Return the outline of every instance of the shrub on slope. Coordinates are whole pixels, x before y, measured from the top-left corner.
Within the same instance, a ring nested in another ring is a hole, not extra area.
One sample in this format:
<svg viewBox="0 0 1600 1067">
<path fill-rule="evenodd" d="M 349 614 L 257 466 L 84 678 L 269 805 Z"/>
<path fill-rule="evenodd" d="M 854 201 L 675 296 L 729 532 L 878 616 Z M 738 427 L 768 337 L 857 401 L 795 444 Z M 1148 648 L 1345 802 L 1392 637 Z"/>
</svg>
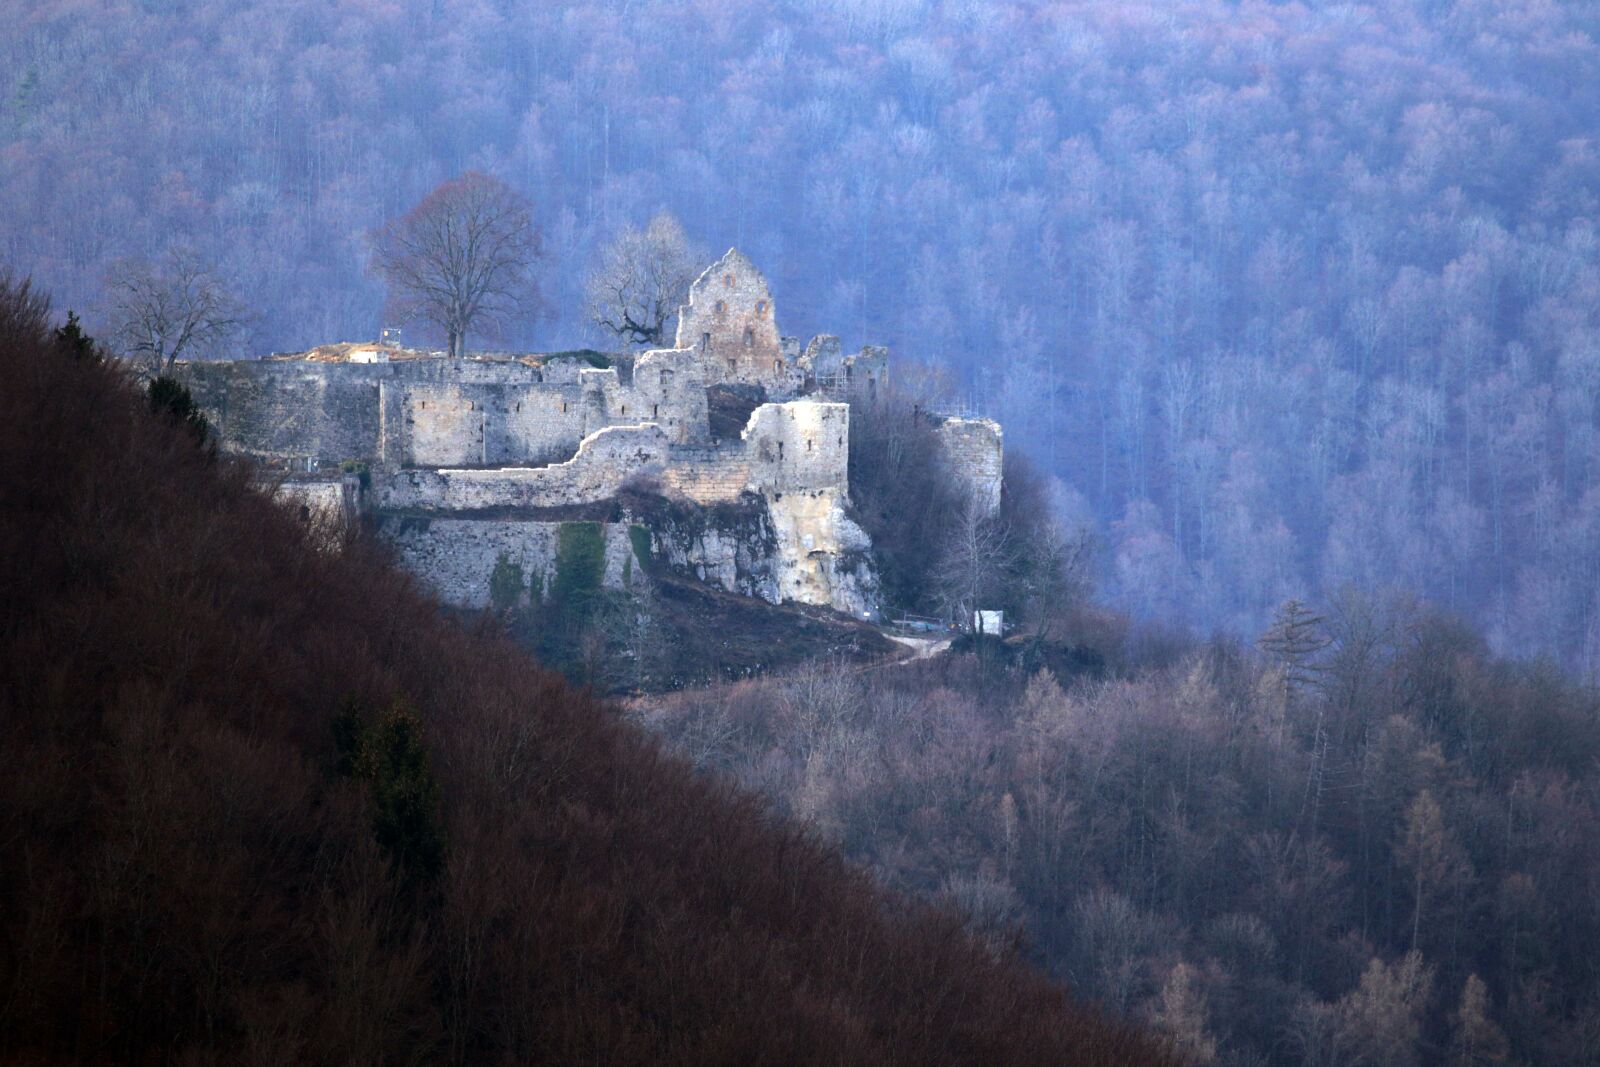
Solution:
<svg viewBox="0 0 1600 1067">
<path fill-rule="evenodd" d="M 707 1063 L 1162 1062 L 1143 1039 L 1094 1018 L 1020 962 L 992 960 L 949 918 L 885 896 L 839 858 L 744 795 L 695 775 L 499 638 L 453 626 L 366 542 L 323 551 L 305 528 L 250 488 L 248 472 L 195 447 L 191 435 L 152 416 L 122 375 L 50 338 L 39 307 L 0 284 L 0 827 L 0 1059 L 298 1063 L 474 1062 Z M 442 837 L 442 863 L 407 862 L 402 839 Z"/>
</svg>

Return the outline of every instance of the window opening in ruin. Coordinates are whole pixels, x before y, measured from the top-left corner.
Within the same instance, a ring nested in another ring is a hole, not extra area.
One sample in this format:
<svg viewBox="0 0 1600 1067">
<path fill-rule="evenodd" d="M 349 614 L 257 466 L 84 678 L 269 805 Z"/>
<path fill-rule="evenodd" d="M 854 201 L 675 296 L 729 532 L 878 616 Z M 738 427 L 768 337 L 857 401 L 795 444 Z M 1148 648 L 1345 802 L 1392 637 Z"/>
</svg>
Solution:
<svg viewBox="0 0 1600 1067">
<path fill-rule="evenodd" d="M 522 409 L 522 405 L 520 402 L 516 404 L 516 410 L 519 414 Z"/>
<path fill-rule="evenodd" d="M 731 272 L 724 275 L 723 280 L 725 287 L 732 288 L 734 284 L 734 276 Z"/>
<path fill-rule="evenodd" d="M 568 409 L 567 401 L 562 401 L 561 406 L 561 413 L 567 413 Z"/>
<path fill-rule="evenodd" d="M 659 404 L 652 404 L 652 418 L 657 417 Z"/>
<path fill-rule="evenodd" d="M 305 505 L 301 505 L 299 509 L 299 519 L 303 522 L 309 522 L 311 517 L 309 507 Z"/>
<path fill-rule="evenodd" d="M 744 343 L 746 347 L 752 347 L 754 340 L 753 328 L 747 327 L 744 332 Z"/>
<path fill-rule="evenodd" d="M 807 439 L 807 451 L 810 452 L 813 450 L 813 445 L 814 443 L 812 439 Z"/>
<path fill-rule="evenodd" d="M 778 457 L 781 463 L 784 456 L 784 442 L 780 441 L 778 444 Z"/>
<path fill-rule="evenodd" d="M 774 360 L 774 371 L 777 373 L 781 373 L 782 369 L 782 360 Z"/>
<path fill-rule="evenodd" d="M 624 416 L 627 414 L 627 407 L 624 403 L 620 408 L 620 414 Z"/>
<path fill-rule="evenodd" d="M 764 300 L 760 300 L 755 306 L 755 311 L 758 317 L 765 315 L 767 308 L 767 302 Z"/>
<path fill-rule="evenodd" d="M 721 300 L 717 300 L 714 306 L 715 313 L 720 314 L 718 315 L 725 313 L 727 309 L 726 303 Z"/>
<path fill-rule="evenodd" d="M 710 332 L 705 332 L 702 336 L 701 346 L 703 350 L 708 349 L 711 336 Z"/>
</svg>

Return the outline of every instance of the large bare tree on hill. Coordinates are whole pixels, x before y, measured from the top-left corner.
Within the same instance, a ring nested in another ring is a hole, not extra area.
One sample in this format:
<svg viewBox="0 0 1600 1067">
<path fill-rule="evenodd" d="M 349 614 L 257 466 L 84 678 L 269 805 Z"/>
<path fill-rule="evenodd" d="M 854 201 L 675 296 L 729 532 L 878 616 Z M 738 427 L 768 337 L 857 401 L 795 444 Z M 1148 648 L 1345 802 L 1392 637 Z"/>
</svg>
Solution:
<svg viewBox="0 0 1600 1067">
<path fill-rule="evenodd" d="M 540 236 L 526 199 L 498 179 L 478 172 L 469 172 L 436 186 L 412 211 L 382 227 L 374 236 L 372 268 L 390 285 L 391 308 L 405 321 L 425 320 L 445 333 L 450 357 L 464 356 L 466 333 L 473 328 L 495 333 L 538 308 L 538 287 L 530 271 L 541 254 Z"/>
<path fill-rule="evenodd" d="M 125 259 L 113 264 L 105 278 L 109 323 L 116 344 L 128 358 L 139 364 L 152 376 L 164 375 L 178 359 L 210 353 L 237 335 L 245 327 L 248 312 L 216 269 L 195 250 L 177 246 L 159 260 Z"/>
<path fill-rule="evenodd" d="M 689 288 L 709 260 L 703 250 L 691 245 L 680 223 L 665 211 L 657 213 L 643 229 L 629 226 L 601 251 L 597 265 L 587 280 L 587 308 L 593 322 L 628 344 L 657 347 L 665 343 L 666 328 L 688 296 Z"/>
</svg>

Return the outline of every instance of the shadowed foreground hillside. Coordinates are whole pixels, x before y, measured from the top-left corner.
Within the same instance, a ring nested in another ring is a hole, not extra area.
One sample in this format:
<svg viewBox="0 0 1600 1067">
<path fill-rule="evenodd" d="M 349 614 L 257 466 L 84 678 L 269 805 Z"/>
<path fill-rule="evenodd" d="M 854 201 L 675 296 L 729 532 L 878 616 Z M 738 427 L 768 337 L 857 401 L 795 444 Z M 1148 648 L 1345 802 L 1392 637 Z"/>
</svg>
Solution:
<svg viewBox="0 0 1600 1067">
<path fill-rule="evenodd" d="M 703 780 L 496 636 L 464 633 L 362 543 L 339 555 L 314 549 L 304 529 L 249 489 L 244 471 L 209 460 L 180 426 L 163 424 L 120 376 L 44 332 L 42 308 L 0 287 L 0 821 L 0 1060 L 312 1063 L 462 1062 L 717 1063 L 1161 1063 L 1135 1036 L 1097 1021 L 1021 963 L 991 961 L 950 919 L 885 896 L 839 858 L 744 795 Z"/>
</svg>

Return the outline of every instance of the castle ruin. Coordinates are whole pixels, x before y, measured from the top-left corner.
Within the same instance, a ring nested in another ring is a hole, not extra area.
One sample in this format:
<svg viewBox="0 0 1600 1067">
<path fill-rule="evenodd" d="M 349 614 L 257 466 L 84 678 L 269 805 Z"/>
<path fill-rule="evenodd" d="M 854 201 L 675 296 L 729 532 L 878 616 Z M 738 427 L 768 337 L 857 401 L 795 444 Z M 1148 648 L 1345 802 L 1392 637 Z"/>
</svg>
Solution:
<svg viewBox="0 0 1600 1067">
<path fill-rule="evenodd" d="M 848 516 L 850 400 L 874 403 L 887 384 L 888 351 L 872 345 L 846 356 L 835 337 L 820 335 L 805 346 L 780 335 L 767 281 L 744 255 L 732 249 L 695 281 L 679 316 L 675 347 L 632 355 L 589 352 L 451 358 L 384 345 L 336 345 L 293 356 L 180 364 L 178 372 L 217 431 L 223 450 L 255 458 L 302 513 L 365 511 L 407 565 L 446 602 L 470 608 L 487 605 L 495 566 L 509 562 L 547 588 L 562 524 L 579 519 L 601 523 L 608 585 L 625 585 L 653 560 L 732 592 L 871 616 L 878 606 L 868 538 Z M 998 507 L 1002 435 L 991 419 L 950 419 L 941 426 L 949 461 L 987 507 Z M 675 504 L 647 515 L 627 503 L 648 497 Z"/>
</svg>

